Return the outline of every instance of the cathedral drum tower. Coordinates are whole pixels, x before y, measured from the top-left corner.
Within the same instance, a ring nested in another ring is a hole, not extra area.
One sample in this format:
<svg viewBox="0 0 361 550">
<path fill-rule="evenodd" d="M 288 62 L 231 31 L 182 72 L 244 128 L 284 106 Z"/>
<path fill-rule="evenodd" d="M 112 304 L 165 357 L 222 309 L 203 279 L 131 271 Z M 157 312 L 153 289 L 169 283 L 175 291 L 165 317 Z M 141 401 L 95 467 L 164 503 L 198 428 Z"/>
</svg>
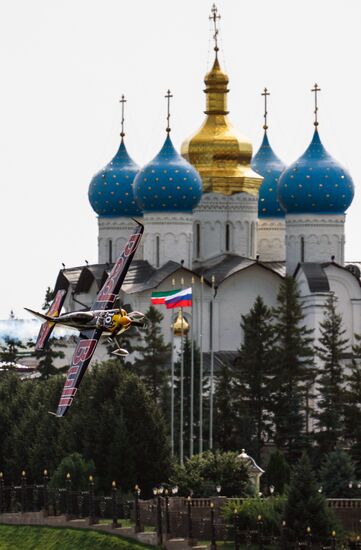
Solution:
<svg viewBox="0 0 361 550">
<path fill-rule="evenodd" d="M 280 203 L 286 213 L 286 265 L 287 273 L 293 275 L 298 263 L 309 262 L 323 263 L 333 260 L 340 265 L 344 265 L 345 226 L 345 213 L 353 200 L 354 192 L 354 185 L 351 177 L 347 170 L 334 159 L 325 149 L 321 141 L 318 130 L 317 108 L 317 94 L 320 89 L 316 83 L 312 91 L 315 95 L 315 108 L 314 133 L 311 143 L 303 155 L 287 169 L 283 173 L 278 184 L 277 192 Z"/>
<path fill-rule="evenodd" d="M 194 210 L 194 259 L 196 263 L 224 254 L 235 254 L 248 257 L 255 257 L 257 245 L 258 192 L 263 178 L 251 169 L 252 145 L 246 138 L 238 134 L 227 118 L 228 77 L 221 69 L 218 58 L 218 47 L 217 8 L 213 5 L 211 18 L 214 22 L 215 58 L 213 66 L 205 78 L 207 103 L 205 113 L 207 117 L 199 131 L 183 143 L 181 153 L 197 170 L 202 178 L 203 188 L 203 195 L 199 204 Z"/>
</svg>

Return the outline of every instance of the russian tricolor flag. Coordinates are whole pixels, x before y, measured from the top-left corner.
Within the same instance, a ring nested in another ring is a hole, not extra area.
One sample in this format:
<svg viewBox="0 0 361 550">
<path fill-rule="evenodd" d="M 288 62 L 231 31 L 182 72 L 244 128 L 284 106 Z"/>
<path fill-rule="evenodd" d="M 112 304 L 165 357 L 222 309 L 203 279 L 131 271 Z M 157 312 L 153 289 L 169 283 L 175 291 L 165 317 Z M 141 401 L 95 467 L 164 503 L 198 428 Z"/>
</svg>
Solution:
<svg viewBox="0 0 361 550">
<path fill-rule="evenodd" d="M 192 289 L 190 286 L 189 288 L 179 291 L 171 296 L 165 297 L 165 304 L 168 309 L 172 308 L 187 307 L 192 307 Z"/>
</svg>

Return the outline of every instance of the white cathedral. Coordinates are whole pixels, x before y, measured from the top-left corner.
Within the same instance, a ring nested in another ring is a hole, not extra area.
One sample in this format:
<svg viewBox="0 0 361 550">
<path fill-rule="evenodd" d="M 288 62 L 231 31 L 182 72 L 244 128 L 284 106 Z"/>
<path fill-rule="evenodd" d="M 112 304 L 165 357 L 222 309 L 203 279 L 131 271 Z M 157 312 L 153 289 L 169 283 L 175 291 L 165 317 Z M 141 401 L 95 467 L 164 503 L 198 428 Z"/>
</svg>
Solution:
<svg viewBox="0 0 361 550">
<path fill-rule="evenodd" d="M 269 306 L 275 305 L 280 283 L 287 273 L 296 278 L 303 301 L 307 325 L 314 329 L 317 338 L 324 305 L 330 293 L 335 293 L 351 347 L 355 333 L 361 333 L 361 300 L 360 271 L 358 265 L 347 265 L 344 257 L 345 235 L 345 214 L 353 199 L 354 188 L 351 176 L 324 148 L 318 130 L 316 101 L 314 132 L 310 144 L 302 156 L 287 168 L 276 155 L 269 144 L 265 111 L 264 137 L 259 151 L 252 157 L 252 144 L 234 129 L 229 120 L 227 107 L 228 77 L 222 70 L 218 61 L 216 44 L 214 65 L 205 78 L 206 111 L 204 124 L 193 136 L 185 140 L 179 154 L 173 146 L 168 127 L 164 144 L 154 159 L 141 169 L 128 155 L 122 130 L 120 147 L 113 159 L 93 177 L 89 189 L 90 204 L 98 217 L 98 263 L 61 270 L 57 278 L 56 289 L 67 289 L 66 310 L 81 309 L 91 304 L 134 226 L 133 217 L 141 219 L 145 227 L 143 240 L 126 278 L 120 294 L 120 302 L 140 311 L 146 311 L 150 305 L 151 292 L 193 286 L 194 306 L 185 310 L 185 316 L 198 342 L 202 324 L 202 351 L 208 353 L 212 349 L 220 359 L 225 352 L 234 352 L 239 348 L 242 337 L 240 323 L 242 314 L 248 313 L 259 294 Z M 171 341 L 172 311 L 160 306 L 164 315 L 163 330 L 166 340 Z"/>
</svg>

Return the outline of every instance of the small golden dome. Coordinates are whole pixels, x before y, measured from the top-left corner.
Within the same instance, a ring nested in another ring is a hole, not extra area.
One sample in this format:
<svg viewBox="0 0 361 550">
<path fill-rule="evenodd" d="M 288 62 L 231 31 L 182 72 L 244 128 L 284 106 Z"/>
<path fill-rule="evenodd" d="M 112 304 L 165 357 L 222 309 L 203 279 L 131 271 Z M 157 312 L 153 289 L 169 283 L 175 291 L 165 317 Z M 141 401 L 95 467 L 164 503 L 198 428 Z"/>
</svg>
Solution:
<svg viewBox="0 0 361 550">
<path fill-rule="evenodd" d="M 182 314 L 182 310 L 180 309 L 178 313 L 177 318 L 172 327 L 173 328 L 173 332 L 175 336 L 181 336 L 183 332 L 184 336 L 188 334 L 189 330 L 189 324 L 185 318 Z"/>
<path fill-rule="evenodd" d="M 228 76 L 222 71 L 216 54 L 216 57 L 212 68 L 205 77 L 207 103 L 205 113 L 207 117 L 201 128 L 191 137 L 182 144 L 181 153 L 200 173 L 203 184 L 203 192 L 217 192 L 227 195 L 231 195 L 235 193 L 246 192 L 257 196 L 263 178 L 251 169 L 250 163 L 252 156 L 252 146 L 249 140 L 234 129 L 227 117 Z"/>
</svg>

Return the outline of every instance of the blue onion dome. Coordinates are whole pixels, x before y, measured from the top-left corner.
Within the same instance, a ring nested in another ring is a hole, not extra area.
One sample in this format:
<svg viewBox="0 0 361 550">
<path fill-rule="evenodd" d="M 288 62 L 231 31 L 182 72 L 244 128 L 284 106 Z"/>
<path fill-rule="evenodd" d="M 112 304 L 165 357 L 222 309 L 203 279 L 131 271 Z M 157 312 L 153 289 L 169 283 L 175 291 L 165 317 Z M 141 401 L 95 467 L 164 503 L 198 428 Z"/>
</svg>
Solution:
<svg viewBox="0 0 361 550">
<path fill-rule="evenodd" d="M 259 189 L 258 218 L 284 218 L 285 214 L 277 198 L 277 187 L 279 179 L 286 166 L 278 156 L 274 152 L 269 143 L 267 132 L 265 132 L 261 146 L 253 158 L 251 164 L 252 169 L 265 178 Z"/>
<path fill-rule="evenodd" d="M 344 214 L 351 203 L 354 195 L 354 185 L 351 177 L 347 170 L 334 160 L 324 147 L 321 141 L 316 127 L 311 143 L 303 155 L 282 174 L 277 188 L 278 198 L 283 209 L 288 213 Z"/>
<path fill-rule="evenodd" d="M 155 158 L 144 167 L 137 175 L 134 181 L 133 187 L 136 200 L 141 209 L 145 212 L 190 212 L 196 207 L 200 200 L 202 193 L 202 182 L 200 176 L 194 167 L 190 164 L 176 151 L 168 134 L 166 139 L 160 151 Z"/>
<path fill-rule="evenodd" d="M 92 178 L 89 188 L 88 194 L 90 203 L 93 209 L 99 216 L 112 217 L 128 217 L 141 216 L 142 213 L 134 198 L 132 186 L 133 181 L 139 170 L 139 166 L 129 156 L 123 138 L 116 154 L 112 160 Z"/>
</svg>

